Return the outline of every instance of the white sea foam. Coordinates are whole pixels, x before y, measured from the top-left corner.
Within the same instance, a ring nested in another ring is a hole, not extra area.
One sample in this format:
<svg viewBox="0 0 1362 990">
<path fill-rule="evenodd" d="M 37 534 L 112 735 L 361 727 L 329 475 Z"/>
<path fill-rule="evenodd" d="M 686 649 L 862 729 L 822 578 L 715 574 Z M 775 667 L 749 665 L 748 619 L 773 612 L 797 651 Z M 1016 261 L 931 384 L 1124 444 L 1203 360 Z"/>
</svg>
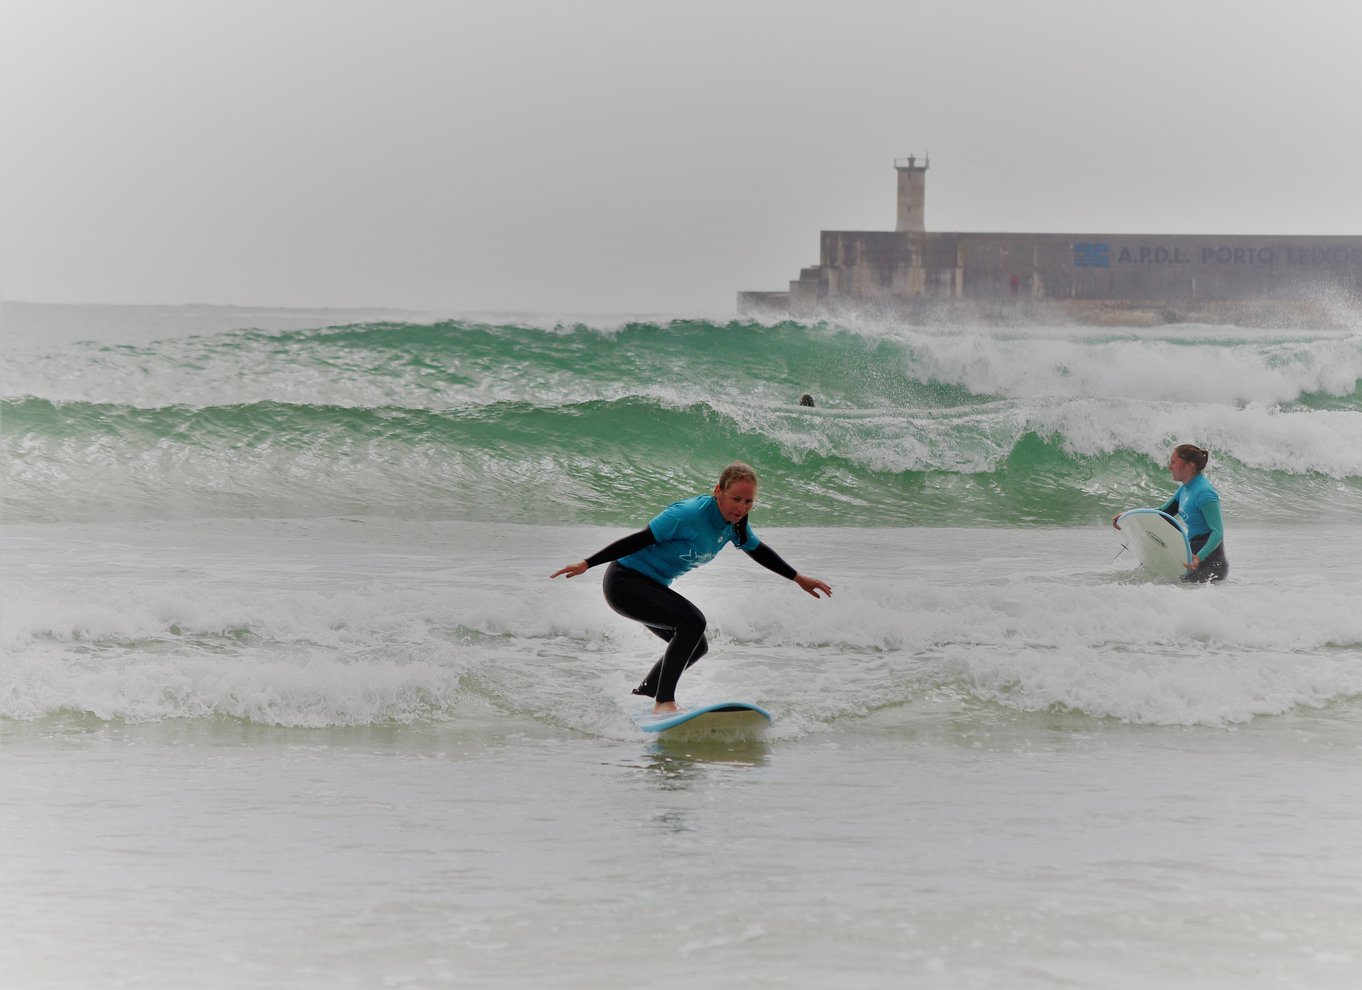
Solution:
<svg viewBox="0 0 1362 990">
<path fill-rule="evenodd" d="M 1088 398 L 1037 405 L 1028 410 L 1028 427 L 1036 432 L 1061 438 L 1064 448 L 1072 453 L 1091 456 L 1122 450 L 1137 450 L 1162 464 L 1173 444 L 1192 441 L 1212 451 L 1212 458 L 1227 456 L 1250 468 L 1296 474 L 1315 472 L 1338 478 L 1362 476 L 1362 412 L 1315 410 L 1286 413 L 1274 405 L 1256 403 L 1240 406 L 1195 402 L 1139 403 Z"/>
<path fill-rule="evenodd" d="M 1099 396 L 1161 402 L 1188 401 L 1234 405 L 1250 402 L 1287 403 L 1306 393 L 1350 394 L 1362 377 L 1362 334 L 1351 332 L 1300 332 L 1296 335 L 1270 335 L 1220 327 L 1210 332 L 1146 332 L 1115 337 L 1090 331 L 1076 332 L 1044 328 L 1029 332 L 905 333 L 905 342 L 913 355 L 912 371 L 925 379 L 958 384 L 978 393 L 1014 397 Z"/>
<path fill-rule="evenodd" d="M 264 534 L 245 522 L 216 524 L 207 535 L 176 526 L 174 544 L 141 546 L 138 573 L 119 573 L 126 546 L 77 539 L 63 553 L 76 567 L 38 567 L 20 543 L 13 557 L 31 579 L 5 590 L 3 716 L 29 718 L 64 709 L 135 720 L 223 715 L 280 725 L 340 725 L 448 718 L 474 702 L 561 720 L 565 704 L 602 735 L 630 731 L 619 712 L 632 703 L 628 690 L 662 649 L 655 637 L 613 614 L 599 598 L 598 576 L 548 582 L 549 570 L 606 542 L 596 530 L 382 523 L 382 540 L 353 542 L 356 524 L 317 524 L 311 535 Z M 772 544 L 806 570 L 834 581 L 835 598 L 816 603 L 733 552 L 686 580 L 686 590 L 707 610 L 714 653 L 682 682 L 692 698 L 752 697 L 782 709 L 781 733 L 798 735 L 942 691 L 1021 712 L 1064 710 L 1132 722 L 1220 725 L 1327 704 L 1362 694 L 1362 584 L 1323 528 L 1290 538 L 1236 533 L 1232 556 L 1236 579 L 1224 587 L 1190 588 L 1143 583 L 1120 565 L 1072 568 L 1076 556 L 1098 563 L 1117 546 L 1103 533 L 1062 537 L 1045 531 L 777 531 Z"/>
</svg>

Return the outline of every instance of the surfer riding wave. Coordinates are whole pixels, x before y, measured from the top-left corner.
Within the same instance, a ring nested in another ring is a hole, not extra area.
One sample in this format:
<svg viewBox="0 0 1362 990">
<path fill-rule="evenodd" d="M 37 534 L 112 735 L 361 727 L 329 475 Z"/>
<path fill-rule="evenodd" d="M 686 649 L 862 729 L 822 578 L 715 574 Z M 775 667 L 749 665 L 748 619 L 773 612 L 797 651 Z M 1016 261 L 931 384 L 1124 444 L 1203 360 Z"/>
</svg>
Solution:
<svg viewBox="0 0 1362 990">
<path fill-rule="evenodd" d="M 797 572 L 748 528 L 748 515 L 756 501 L 758 482 L 755 470 L 740 461 L 726 466 L 712 492 L 673 503 L 651 520 L 646 528 L 612 543 L 589 557 L 561 568 L 549 577 L 574 577 L 601 563 L 609 563 L 602 585 L 606 602 L 617 613 L 641 623 L 669 646 L 633 693 L 655 698 L 654 713 L 676 712 L 675 688 L 682 673 L 707 653 L 706 617 L 693 603 L 669 587 L 673 580 L 714 558 L 725 545 L 734 544 L 762 566 L 792 581 L 812 597 L 831 596 L 831 588 L 826 582 Z"/>
</svg>

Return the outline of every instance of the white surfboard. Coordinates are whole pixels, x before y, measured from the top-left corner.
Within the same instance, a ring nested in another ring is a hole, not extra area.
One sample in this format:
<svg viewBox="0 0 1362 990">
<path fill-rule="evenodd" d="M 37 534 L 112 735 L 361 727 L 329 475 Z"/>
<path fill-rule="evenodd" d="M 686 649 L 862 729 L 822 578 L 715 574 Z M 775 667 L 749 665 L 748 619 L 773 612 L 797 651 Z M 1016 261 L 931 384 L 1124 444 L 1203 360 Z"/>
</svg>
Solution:
<svg viewBox="0 0 1362 990">
<path fill-rule="evenodd" d="M 745 702 L 729 701 L 704 706 L 679 713 L 654 714 L 648 711 L 635 717 L 636 725 L 645 732 L 657 734 L 659 738 L 684 740 L 727 739 L 750 739 L 760 737 L 773 721 L 770 713 L 758 706 Z"/>
<path fill-rule="evenodd" d="M 1135 508 L 1122 513 L 1117 520 L 1124 549 L 1135 552 L 1142 567 L 1152 575 L 1167 580 L 1179 579 L 1188 572 L 1184 565 L 1191 563 L 1193 554 L 1185 531 L 1177 519 L 1158 509 L 1148 508 Z"/>
</svg>

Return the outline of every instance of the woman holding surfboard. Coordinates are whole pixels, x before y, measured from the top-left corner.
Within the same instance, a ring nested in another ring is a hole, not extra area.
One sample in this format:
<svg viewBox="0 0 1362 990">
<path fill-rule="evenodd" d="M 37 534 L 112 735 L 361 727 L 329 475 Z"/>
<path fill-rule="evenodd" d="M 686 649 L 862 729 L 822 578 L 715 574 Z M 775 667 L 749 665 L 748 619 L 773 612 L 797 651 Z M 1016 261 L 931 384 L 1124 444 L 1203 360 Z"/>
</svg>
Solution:
<svg viewBox="0 0 1362 990">
<path fill-rule="evenodd" d="M 1198 584 L 1227 578 L 1229 568 L 1224 549 L 1224 526 L 1218 492 L 1203 474 L 1209 458 L 1209 452 L 1192 444 L 1180 444 L 1170 454 L 1168 466 L 1173 478 L 1179 485 L 1172 498 L 1159 509 L 1172 516 L 1180 514 L 1185 523 L 1193 555 L 1182 580 Z M 1118 529 L 1119 513 L 1111 522 Z"/>
<path fill-rule="evenodd" d="M 587 558 L 559 569 L 549 577 L 577 577 L 594 565 L 610 562 L 602 583 L 606 601 L 615 612 L 639 622 L 668 643 L 668 648 L 633 693 L 655 698 L 654 713 L 676 712 L 674 691 L 682 671 L 699 660 L 707 651 L 705 615 L 691 602 L 669 587 L 674 579 L 711 559 L 730 542 L 768 569 L 795 582 L 814 598 L 832 594 L 828 583 L 799 573 L 753 533 L 747 525 L 747 517 L 756 500 L 758 482 L 754 469 L 738 461 L 724 469 L 712 493 L 675 502 L 651 520 L 647 527 L 611 544 Z"/>
</svg>

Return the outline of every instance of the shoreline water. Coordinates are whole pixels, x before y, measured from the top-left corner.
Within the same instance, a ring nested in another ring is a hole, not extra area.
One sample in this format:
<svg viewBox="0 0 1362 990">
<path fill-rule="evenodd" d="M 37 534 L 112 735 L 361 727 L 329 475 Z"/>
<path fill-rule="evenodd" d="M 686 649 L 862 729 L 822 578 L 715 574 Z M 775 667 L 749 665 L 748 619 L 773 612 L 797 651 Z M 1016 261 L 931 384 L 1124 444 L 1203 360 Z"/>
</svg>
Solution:
<svg viewBox="0 0 1362 990">
<path fill-rule="evenodd" d="M 1356 748 L 1318 745 L 1328 712 L 1227 731 L 1098 723 L 1061 715 L 996 720 L 967 730 L 907 728 L 887 710 L 834 735 L 708 751 L 594 737 L 522 719 L 318 730 L 253 726 L 215 719 L 137 725 L 3 724 L 8 830 L 0 960 L 17 987 L 56 988 L 125 981 L 141 987 L 514 986 L 594 987 L 783 986 L 1051 987 L 1066 982 L 1107 987 L 1348 987 L 1356 965 L 1358 806 L 1349 798 Z"/>
</svg>

